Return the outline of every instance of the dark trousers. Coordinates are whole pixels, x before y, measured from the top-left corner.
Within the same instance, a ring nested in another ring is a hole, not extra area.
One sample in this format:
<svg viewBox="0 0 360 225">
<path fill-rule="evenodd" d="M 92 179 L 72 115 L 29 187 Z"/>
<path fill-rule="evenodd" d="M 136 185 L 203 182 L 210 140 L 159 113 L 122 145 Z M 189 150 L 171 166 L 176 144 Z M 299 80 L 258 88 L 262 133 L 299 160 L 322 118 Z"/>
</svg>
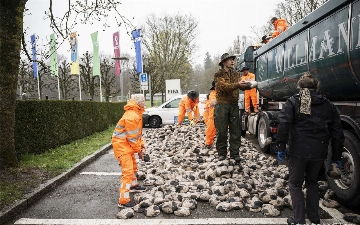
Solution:
<svg viewBox="0 0 360 225">
<path fill-rule="evenodd" d="M 229 143 L 230 147 L 229 148 L 230 153 L 230 157 L 235 157 L 239 156 L 239 150 L 241 143 L 241 132 L 240 127 L 239 108 L 237 104 L 216 104 L 214 111 L 214 120 L 216 131 L 216 135 L 217 139 L 216 144 L 216 148 L 219 156 L 226 156 L 227 152 L 228 130 L 230 135 Z"/>
<path fill-rule="evenodd" d="M 319 160 L 315 161 L 308 159 L 302 159 L 292 156 L 291 155 L 288 162 L 289 174 L 289 189 L 292 201 L 293 208 L 294 214 L 294 218 L 296 222 L 301 224 L 305 224 L 305 212 L 309 220 L 315 222 L 320 220 L 318 212 L 319 204 L 319 193 L 317 180 L 318 174 L 325 160 Z M 306 210 L 305 208 L 304 193 L 303 195 L 302 186 L 305 178 L 306 196 Z"/>
</svg>

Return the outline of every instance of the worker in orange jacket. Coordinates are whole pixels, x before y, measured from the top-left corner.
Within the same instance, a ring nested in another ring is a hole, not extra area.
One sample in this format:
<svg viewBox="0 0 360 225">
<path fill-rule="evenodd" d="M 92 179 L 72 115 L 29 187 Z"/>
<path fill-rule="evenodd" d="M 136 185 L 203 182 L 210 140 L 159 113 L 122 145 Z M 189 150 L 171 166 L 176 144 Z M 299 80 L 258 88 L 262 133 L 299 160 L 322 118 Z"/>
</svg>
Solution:
<svg viewBox="0 0 360 225">
<path fill-rule="evenodd" d="M 271 34 L 272 38 L 274 38 L 281 34 L 282 33 L 287 30 L 288 26 L 286 20 L 282 18 L 278 19 L 277 17 L 274 17 L 269 21 L 273 24 L 274 28 L 275 31 Z"/>
<path fill-rule="evenodd" d="M 200 121 L 200 113 L 198 105 L 199 101 L 199 92 L 195 91 L 192 90 L 187 93 L 187 95 L 182 98 L 179 103 L 178 126 L 179 125 L 181 125 L 185 116 L 186 113 L 188 117 L 190 121 L 190 125 L 194 125 Z M 193 114 L 192 114 L 194 111 L 194 117 Z"/>
<path fill-rule="evenodd" d="M 142 191 L 146 190 L 146 188 L 138 184 L 136 176 L 137 170 L 137 166 L 136 159 L 134 154 L 137 153 L 140 159 L 144 160 L 143 156 L 145 148 L 145 143 L 142 137 L 142 113 L 144 112 L 145 102 L 145 97 L 141 94 L 134 94 L 129 101 L 124 107 L 125 112 L 122 117 L 118 122 L 112 136 L 112 145 L 115 157 L 119 162 L 122 168 L 122 173 L 120 181 L 121 182 L 119 190 L 120 194 L 118 207 L 131 207 L 135 206 L 135 202 L 130 200 L 129 190 Z"/>
<path fill-rule="evenodd" d="M 206 95 L 207 98 L 204 102 L 204 106 L 205 104 L 204 109 L 203 116 L 203 120 L 206 126 L 207 124 L 208 117 L 210 105 L 209 96 L 209 94 Z"/>
<path fill-rule="evenodd" d="M 258 107 L 257 97 L 257 93 L 256 88 L 252 88 L 252 89 L 244 91 L 245 107 L 245 111 L 248 113 L 250 113 L 250 100 L 251 100 L 254 110 L 255 113 L 259 112 Z M 243 67 L 240 72 L 242 72 L 242 75 L 241 80 L 244 81 L 255 81 L 255 76 L 254 74 L 249 72 L 249 68 L 247 67 Z"/>
<path fill-rule="evenodd" d="M 215 135 L 216 134 L 216 130 L 214 122 L 214 110 L 216 103 L 216 96 L 215 85 L 215 81 L 212 81 L 212 88 L 210 89 L 211 91 L 209 97 L 209 108 L 207 124 L 205 133 L 206 135 L 206 142 L 205 140 L 206 147 L 210 149 L 213 144 Z"/>
</svg>

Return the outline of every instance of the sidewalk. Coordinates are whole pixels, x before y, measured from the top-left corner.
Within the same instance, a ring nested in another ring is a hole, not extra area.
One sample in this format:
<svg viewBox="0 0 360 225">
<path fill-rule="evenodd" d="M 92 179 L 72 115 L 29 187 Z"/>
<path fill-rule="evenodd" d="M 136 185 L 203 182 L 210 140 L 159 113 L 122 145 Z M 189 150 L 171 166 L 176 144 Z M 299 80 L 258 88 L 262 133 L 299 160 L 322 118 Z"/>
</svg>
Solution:
<svg viewBox="0 0 360 225">
<path fill-rule="evenodd" d="M 21 212 L 25 210 L 29 207 L 36 202 L 46 194 L 54 189 L 60 185 L 88 165 L 93 162 L 99 157 L 107 152 L 112 146 L 110 142 L 109 144 L 105 145 L 100 149 L 92 154 L 84 158 L 79 162 L 74 165 L 73 167 L 61 174 L 41 185 L 31 193 L 26 195 L 24 199 L 19 201 L 14 204 L 7 207 L 0 211 L 0 224 L 3 224 L 12 219 Z"/>
</svg>

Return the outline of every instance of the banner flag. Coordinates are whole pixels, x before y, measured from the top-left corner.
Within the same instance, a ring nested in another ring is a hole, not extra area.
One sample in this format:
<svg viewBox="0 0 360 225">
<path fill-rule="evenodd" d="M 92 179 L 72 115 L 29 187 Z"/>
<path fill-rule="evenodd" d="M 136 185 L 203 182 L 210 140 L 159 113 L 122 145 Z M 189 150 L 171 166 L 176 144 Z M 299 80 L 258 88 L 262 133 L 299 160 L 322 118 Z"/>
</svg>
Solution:
<svg viewBox="0 0 360 225">
<path fill-rule="evenodd" d="M 74 32 L 70 34 L 70 38 L 71 52 L 71 74 L 75 74 L 79 75 L 79 67 L 78 50 L 78 42 L 76 32 Z"/>
<path fill-rule="evenodd" d="M 34 77 L 38 77 L 38 71 L 36 59 L 36 38 L 34 33 L 32 36 L 31 34 L 31 42 L 32 54 L 32 58 L 33 62 L 32 65 L 34 76 Z"/>
<path fill-rule="evenodd" d="M 132 31 L 132 36 L 134 40 L 135 47 L 136 59 L 137 69 L 137 73 L 142 73 L 143 69 L 142 55 L 141 46 L 141 38 L 140 29 L 137 29 Z"/>
<path fill-rule="evenodd" d="M 100 66 L 99 51 L 98 34 L 98 32 L 95 32 L 91 34 L 91 37 L 93 45 L 93 76 L 101 75 L 100 74 Z"/>
<path fill-rule="evenodd" d="M 57 60 L 56 43 L 55 34 L 51 34 L 50 37 L 50 72 L 51 76 L 58 76 L 58 65 Z"/>
<path fill-rule="evenodd" d="M 119 58 L 120 57 L 120 53 L 119 38 L 119 32 L 117 32 L 113 34 L 113 40 L 114 52 L 115 58 Z M 118 76 L 119 76 L 121 72 L 120 61 L 121 60 L 115 60 L 115 75 Z"/>
</svg>

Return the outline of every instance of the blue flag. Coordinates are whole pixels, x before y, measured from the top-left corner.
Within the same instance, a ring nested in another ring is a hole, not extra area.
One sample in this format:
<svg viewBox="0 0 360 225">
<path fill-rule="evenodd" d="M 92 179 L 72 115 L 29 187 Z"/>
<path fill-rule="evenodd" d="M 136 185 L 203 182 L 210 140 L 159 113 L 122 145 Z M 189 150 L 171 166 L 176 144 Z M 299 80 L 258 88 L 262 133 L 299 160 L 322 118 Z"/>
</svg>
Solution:
<svg viewBox="0 0 360 225">
<path fill-rule="evenodd" d="M 33 61 L 32 66 L 34 74 L 34 77 L 37 77 L 38 76 L 38 72 L 36 58 L 36 41 L 35 34 L 34 34 L 32 35 L 31 36 L 31 41 L 32 55 L 32 59 Z"/>
<path fill-rule="evenodd" d="M 136 55 L 137 73 L 142 73 L 143 69 L 142 53 L 141 48 L 141 38 L 140 29 L 137 29 L 132 31 L 132 36 L 134 40 L 135 50 Z"/>
</svg>

